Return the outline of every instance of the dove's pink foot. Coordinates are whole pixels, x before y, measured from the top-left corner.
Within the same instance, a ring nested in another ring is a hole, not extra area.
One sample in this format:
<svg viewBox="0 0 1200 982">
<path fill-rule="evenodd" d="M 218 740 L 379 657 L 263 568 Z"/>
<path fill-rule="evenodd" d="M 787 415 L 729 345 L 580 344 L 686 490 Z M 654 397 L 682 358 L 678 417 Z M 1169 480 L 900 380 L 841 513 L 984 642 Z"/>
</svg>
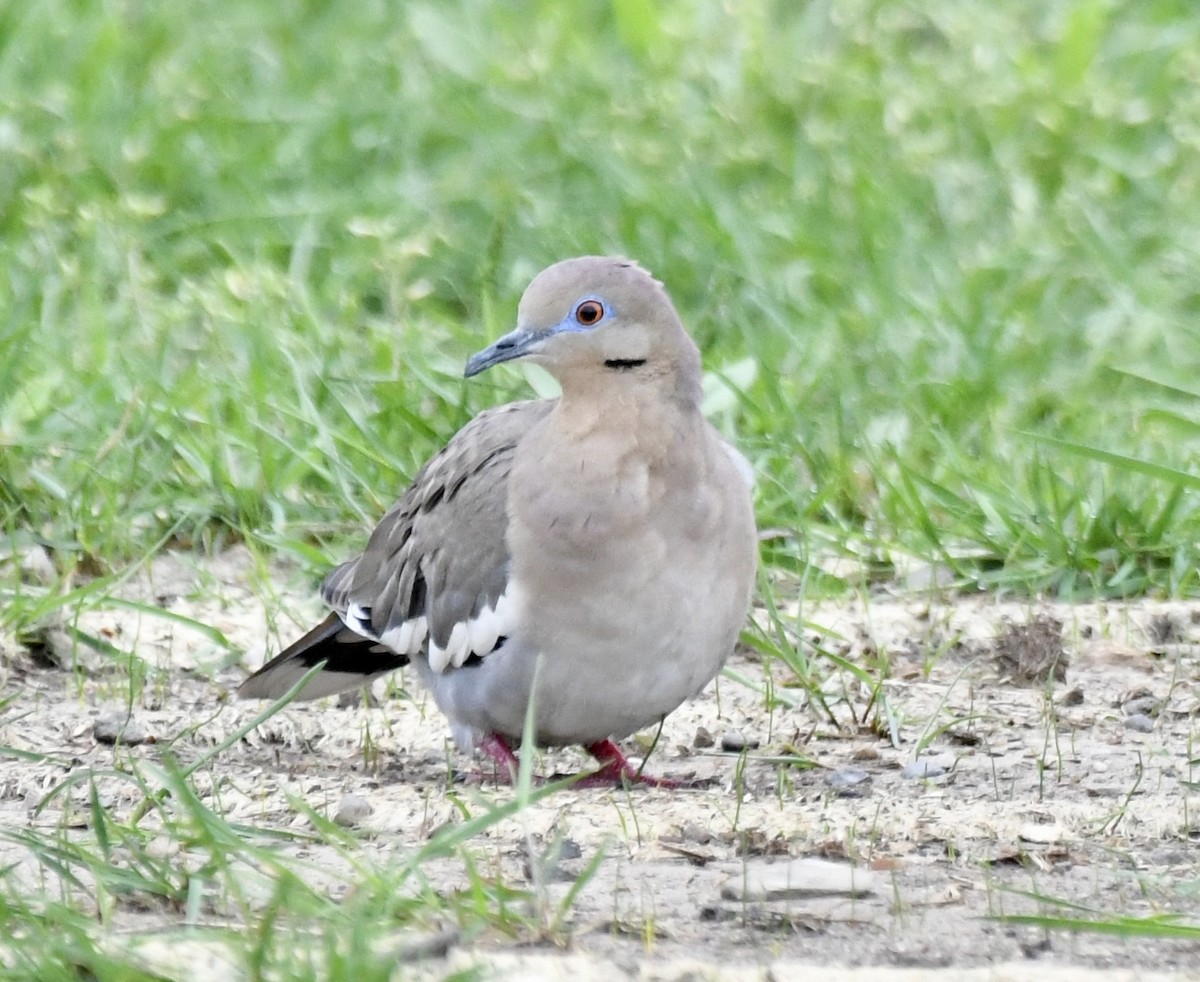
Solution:
<svg viewBox="0 0 1200 982">
<path fill-rule="evenodd" d="M 573 786 L 577 788 L 609 787 L 626 784 L 640 784 L 671 789 L 683 787 L 684 782 L 641 774 L 628 761 L 618 746 L 612 740 L 606 739 L 589 745 L 585 748 L 601 765 L 597 771 L 582 775 Z M 480 741 L 479 750 L 492 761 L 495 767 L 494 778 L 498 784 L 515 783 L 519 768 L 519 759 L 507 739 L 497 734 L 490 734 Z"/>
<path fill-rule="evenodd" d="M 666 778 L 661 778 L 639 773 L 627 760 L 618 746 L 612 740 L 607 739 L 588 745 L 584 748 L 602 765 L 598 770 L 581 778 L 574 787 L 600 787 L 625 784 L 643 784 L 655 787 L 674 789 L 682 787 L 682 782 Z"/>
</svg>

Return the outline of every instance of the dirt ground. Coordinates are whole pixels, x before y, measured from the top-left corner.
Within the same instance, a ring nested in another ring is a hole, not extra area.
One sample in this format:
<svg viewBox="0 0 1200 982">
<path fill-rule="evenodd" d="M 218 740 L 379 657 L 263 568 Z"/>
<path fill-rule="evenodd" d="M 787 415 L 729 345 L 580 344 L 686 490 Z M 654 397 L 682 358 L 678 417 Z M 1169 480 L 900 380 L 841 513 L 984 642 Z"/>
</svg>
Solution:
<svg viewBox="0 0 1200 982">
<path fill-rule="evenodd" d="M 599 871 L 575 901 L 566 952 L 548 944 L 517 950 L 502 937 L 447 943 L 425 968 L 432 978 L 471 964 L 486 964 L 507 977 L 781 979 L 822 964 L 824 978 L 1200 978 L 1200 942 L 1123 938 L 1010 924 L 995 915 L 1081 915 L 1069 903 L 1112 917 L 1200 911 L 1200 603 L 1042 604 L 881 594 L 804 609 L 808 642 L 873 671 L 891 666 L 880 701 L 854 675 L 819 659 L 828 713 L 806 704 L 782 667 L 739 651 L 726 676 L 668 719 L 648 770 L 701 783 L 682 790 L 567 790 L 552 796 L 473 843 L 476 859 L 513 885 L 537 888 L 550 907 L 601 849 Z M 369 708 L 322 703 L 292 706 L 220 757 L 221 807 L 228 820 L 273 827 L 305 825 L 287 800 L 291 795 L 358 828 L 365 859 L 416 846 L 461 814 L 454 801 L 505 801 L 512 791 L 450 779 L 450 765 L 469 776 L 476 765 L 454 753 L 443 717 L 418 690 Z M 82 614 L 74 627 L 142 658 L 152 670 L 131 719 L 151 740 L 124 753 L 153 761 L 167 739 L 186 764 L 263 708 L 221 699 L 241 678 L 318 613 L 312 586 L 285 564 L 265 572 L 240 548 L 214 560 L 166 554 L 121 589 L 126 598 L 212 625 L 244 653 L 240 662 L 209 636 L 151 611 L 110 607 Z M 77 769 L 110 765 L 115 749 L 97 741 L 97 722 L 123 715 L 129 684 L 111 659 L 52 631 L 37 659 L 10 638 L 0 638 L 0 682 L 17 699 L 0 720 L 0 746 L 55 755 L 56 764 L 10 756 L 0 762 L 0 826 L 54 825 L 67 798 L 32 817 L 45 793 Z M 540 773 L 568 773 L 587 765 L 573 750 L 542 755 Z M 463 867 L 447 859 L 429 871 L 446 891 L 467 883 Z M 306 844 L 303 858 L 315 867 L 340 863 L 333 849 Z M 123 782 L 103 802 L 122 815 L 135 799 Z M 0 866 L 29 859 L 4 842 Z"/>
</svg>

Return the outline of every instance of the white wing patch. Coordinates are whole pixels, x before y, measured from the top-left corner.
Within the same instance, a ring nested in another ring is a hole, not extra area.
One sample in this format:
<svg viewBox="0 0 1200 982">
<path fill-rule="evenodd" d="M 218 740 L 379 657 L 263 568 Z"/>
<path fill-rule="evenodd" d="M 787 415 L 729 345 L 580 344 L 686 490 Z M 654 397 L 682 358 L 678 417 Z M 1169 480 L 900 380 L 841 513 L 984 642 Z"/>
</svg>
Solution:
<svg viewBox="0 0 1200 982">
<path fill-rule="evenodd" d="M 483 657 L 494 650 L 499 639 L 512 634 L 520 616 L 524 598 L 521 589 L 510 580 L 505 591 L 497 599 L 495 606 L 484 608 L 479 615 L 454 625 L 444 648 L 429 639 L 427 659 L 431 669 L 440 674 L 452 667 L 461 667 L 473 656 Z M 350 603 L 342 619 L 348 628 L 363 637 L 381 644 L 399 654 L 413 656 L 420 652 L 430 635 L 427 616 L 412 618 L 377 635 L 372 628 L 370 610 L 357 603 Z"/>
<path fill-rule="evenodd" d="M 399 654 L 412 656 L 419 652 L 428 634 L 427 618 L 423 616 L 409 619 L 379 634 L 374 631 L 372 624 L 370 610 L 357 603 L 351 602 L 342 618 L 346 626 L 357 634 L 369 640 L 376 641 Z"/>
<path fill-rule="evenodd" d="M 408 620 L 384 632 L 378 639 L 381 643 L 399 654 L 414 655 L 419 651 L 425 640 L 428 633 L 427 617 L 422 616 Z"/>
<path fill-rule="evenodd" d="M 351 602 L 342 618 L 345 625 L 357 634 L 372 641 L 380 640 L 376 635 L 372 627 L 370 611 L 357 603 Z"/>
<path fill-rule="evenodd" d="M 431 668 L 439 674 L 445 671 L 452 663 L 458 665 L 463 664 L 470 653 L 469 646 L 468 622 L 460 622 L 455 624 L 444 648 L 431 640 L 428 651 L 428 662 Z"/>
<path fill-rule="evenodd" d="M 462 667 L 471 656 L 484 657 L 494 649 L 499 638 L 511 635 L 518 621 L 523 603 L 523 596 L 519 587 L 510 580 L 505 590 L 498 598 L 494 607 L 486 607 L 475 617 L 455 625 L 444 648 L 431 641 L 428 652 L 428 663 L 435 672 L 442 673 L 451 667 Z"/>
</svg>

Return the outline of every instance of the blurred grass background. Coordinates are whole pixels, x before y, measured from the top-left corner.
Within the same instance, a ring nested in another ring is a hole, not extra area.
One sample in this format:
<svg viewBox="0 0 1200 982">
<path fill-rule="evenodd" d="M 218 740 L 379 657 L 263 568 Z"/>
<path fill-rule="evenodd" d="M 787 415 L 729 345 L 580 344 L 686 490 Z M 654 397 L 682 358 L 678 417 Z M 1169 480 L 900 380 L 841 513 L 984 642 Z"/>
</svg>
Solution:
<svg viewBox="0 0 1200 982">
<path fill-rule="evenodd" d="M 898 555 L 938 562 L 959 584 L 1066 596 L 1196 592 L 1200 344 L 1200 8 L 1184 0 L 919 3 L 896 0 L 640 3 L 634 0 L 408 3 L 0 0 L 0 529 L 10 549 L 46 542 L 61 573 L 111 571 L 165 544 L 217 548 L 233 539 L 301 555 L 316 573 L 354 547 L 423 460 L 477 409 L 527 391 L 518 371 L 498 372 L 468 386 L 459 376 L 466 356 L 509 327 L 519 293 L 535 271 L 565 255 L 614 251 L 635 257 L 665 281 L 705 353 L 714 419 L 756 462 L 760 526 L 790 531 L 766 545 L 771 569 L 817 572 L 814 557 L 849 555 L 885 579 Z M 809 581 L 838 590 L 839 576 L 815 574 Z"/>
</svg>

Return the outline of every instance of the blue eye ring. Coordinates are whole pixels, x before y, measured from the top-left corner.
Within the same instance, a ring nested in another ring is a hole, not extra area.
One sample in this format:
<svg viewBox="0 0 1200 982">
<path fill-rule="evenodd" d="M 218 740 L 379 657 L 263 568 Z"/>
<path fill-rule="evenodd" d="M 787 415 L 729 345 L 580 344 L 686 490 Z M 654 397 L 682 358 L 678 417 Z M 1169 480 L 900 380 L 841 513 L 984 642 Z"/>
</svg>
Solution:
<svg viewBox="0 0 1200 982">
<path fill-rule="evenodd" d="M 606 316 L 606 311 L 602 302 L 593 298 L 581 300 L 577 305 L 573 313 L 574 320 L 583 327 L 592 327 L 599 323 Z"/>
</svg>

